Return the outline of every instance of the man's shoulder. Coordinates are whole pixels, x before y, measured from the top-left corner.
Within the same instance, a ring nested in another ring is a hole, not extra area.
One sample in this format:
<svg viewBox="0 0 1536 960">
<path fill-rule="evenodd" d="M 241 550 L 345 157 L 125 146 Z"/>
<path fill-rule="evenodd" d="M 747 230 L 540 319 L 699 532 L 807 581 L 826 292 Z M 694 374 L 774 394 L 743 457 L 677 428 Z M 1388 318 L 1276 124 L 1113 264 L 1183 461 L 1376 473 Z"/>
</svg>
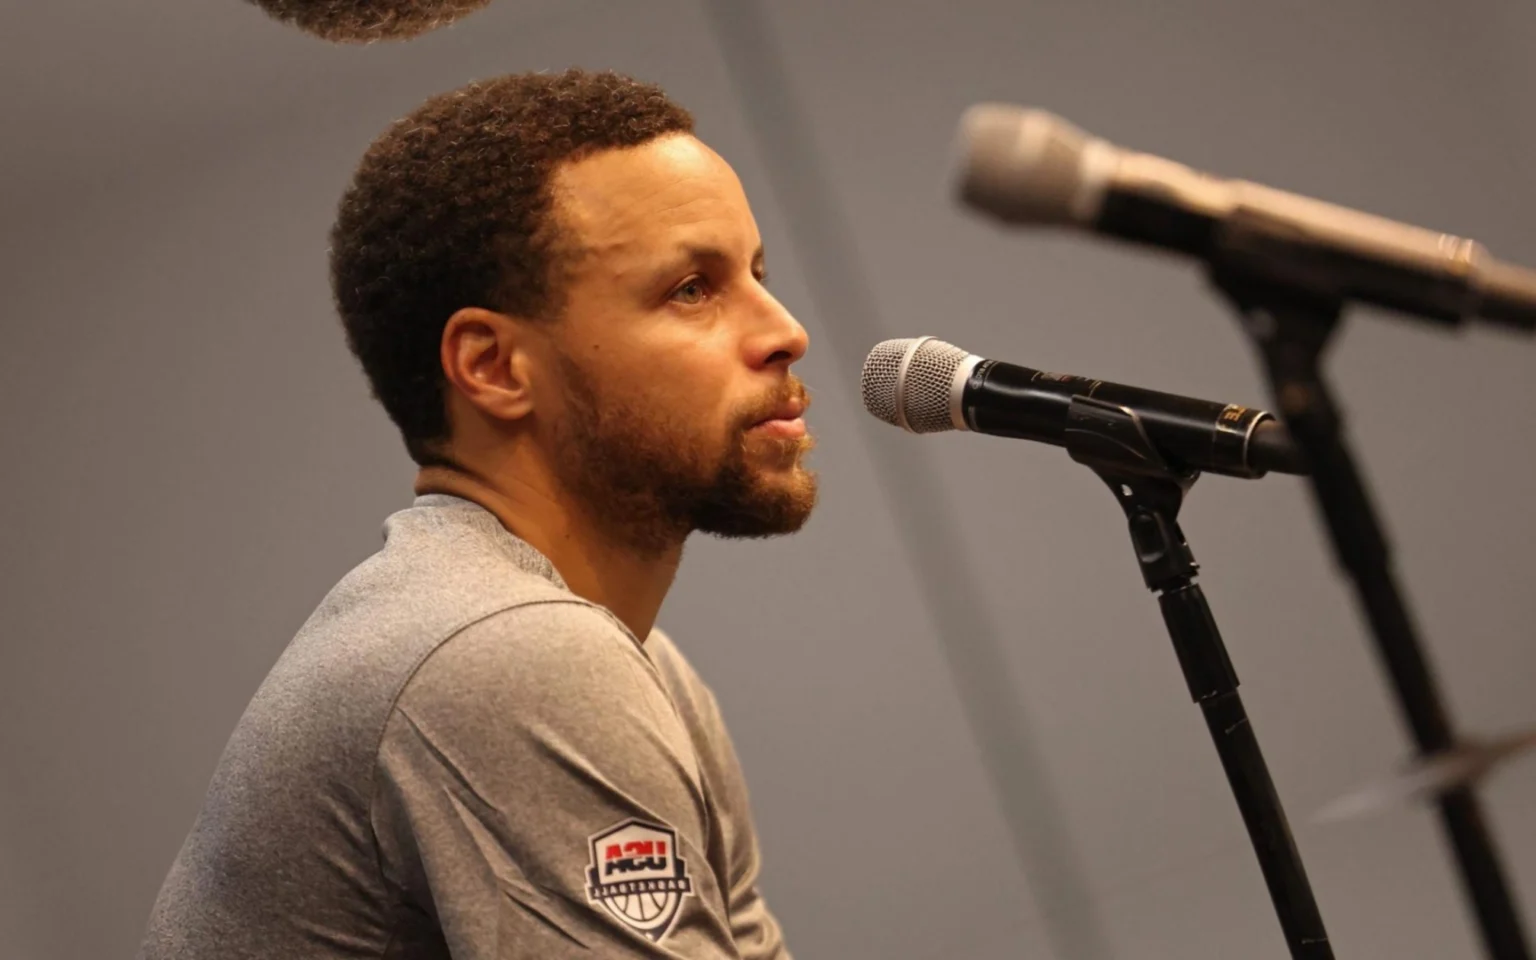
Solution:
<svg viewBox="0 0 1536 960">
<path fill-rule="evenodd" d="M 330 590 L 279 658 L 257 698 L 275 698 L 280 706 L 302 701 L 307 711 L 356 713 L 366 732 L 378 711 L 386 710 L 422 664 L 446 643 L 469 628 L 521 607 L 574 606 L 583 602 L 539 566 L 543 557 L 491 524 L 495 520 L 471 505 L 446 509 L 415 508 L 395 514 L 386 523 L 386 546 L 353 569 Z"/>
<path fill-rule="evenodd" d="M 501 607 L 467 624 L 434 646 L 419 672 L 436 683 L 448 679 L 470 686 L 485 682 L 505 682 L 510 676 L 539 683 L 572 683 L 604 673 L 614 663 L 623 663 L 626 669 L 645 663 L 631 634 L 608 610 L 567 592 L 561 591 L 526 597 Z"/>
<path fill-rule="evenodd" d="M 442 505 L 416 506 L 393 514 L 385 523 L 385 547 L 348 572 L 325 597 L 300 633 L 297 644 L 364 645 L 379 653 L 395 648 L 412 660 L 428 654 L 434 646 L 473 623 L 515 606 L 575 599 L 544 557 L 500 528 L 498 521 L 480 508 L 461 500 Z"/>
<path fill-rule="evenodd" d="M 437 645 L 402 686 L 392 708 L 392 729 L 408 741 L 426 740 L 449 752 L 523 757 L 530 764 L 537 757 L 567 756 L 578 763 L 625 763 L 638 750 L 637 737 L 681 757 L 691 754 L 692 739 L 668 692 L 667 684 L 630 632 L 607 610 L 576 597 L 510 606 L 467 627 Z"/>
<path fill-rule="evenodd" d="M 444 713 L 486 722 L 585 723 L 625 716 L 669 725 L 677 720 L 668 681 L 632 634 L 609 610 L 571 594 L 509 606 L 471 624 L 435 645 L 406 682 L 397 699 L 397 708 L 411 714 Z"/>
</svg>

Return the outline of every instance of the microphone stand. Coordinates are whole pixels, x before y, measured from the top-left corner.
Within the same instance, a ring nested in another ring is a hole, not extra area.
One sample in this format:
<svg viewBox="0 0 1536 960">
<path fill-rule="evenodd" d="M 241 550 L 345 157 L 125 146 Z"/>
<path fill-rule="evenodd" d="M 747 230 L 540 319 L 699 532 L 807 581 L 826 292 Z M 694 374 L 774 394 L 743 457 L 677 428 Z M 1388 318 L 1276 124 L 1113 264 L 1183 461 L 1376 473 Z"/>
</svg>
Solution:
<svg viewBox="0 0 1536 960">
<path fill-rule="evenodd" d="M 1199 568 L 1177 522 L 1178 513 L 1199 472 L 1176 472 L 1153 446 L 1134 410 L 1079 394 L 1071 399 L 1064 445 L 1073 459 L 1090 467 L 1109 486 L 1127 516 L 1134 549 L 1146 586 L 1155 594 L 1193 700 L 1199 704 L 1251 840 L 1291 955 L 1296 960 L 1333 960 L 1332 949 L 1286 817 L 1237 689 L 1239 682 L 1202 589 L 1194 580 Z"/>
<path fill-rule="evenodd" d="M 1263 249 L 1236 226 L 1221 237 L 1222 251 L 1213 261 L 1212 280 L 1236 307 L 1263 357 L 1274 401 L 1290 432 L 1310 464 L 1312 491 L 1328 528 L 1336 558 L 1349 575 L 1369 622 L 1377 649 L 1420 754 L 1428 756 L 1458 745 L 1431 671 L 1392 570 L 1388 543 L 1355 461 L 1342 435 L 1341 419 L 1321 371 L 1319 359 L 1339 321 L 1343 299 L 1333 289 L 1325 273 L 1312 274 L 1304 265 L 1286 275 L 1261 277 L 1243 265 L 1263 262 Z M 1465 893 L 1470 897 L 1487 954 L 1496 960 L 1531 960 L 1525 935 L 1481 808 L 1469 784 L 1442 793 L 1438 799 L 1439 814 L 1454 848 Z"/>
</svg>

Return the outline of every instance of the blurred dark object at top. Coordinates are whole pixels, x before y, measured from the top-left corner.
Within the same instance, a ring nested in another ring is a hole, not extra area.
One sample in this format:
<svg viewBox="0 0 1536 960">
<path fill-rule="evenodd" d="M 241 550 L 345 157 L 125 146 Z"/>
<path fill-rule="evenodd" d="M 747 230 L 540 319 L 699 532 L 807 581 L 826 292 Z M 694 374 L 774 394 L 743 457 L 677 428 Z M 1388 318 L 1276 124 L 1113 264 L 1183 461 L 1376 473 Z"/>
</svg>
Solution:
<svg viewBox="0 0 1536 960">
<path fill-rule="evenodd" d="M 451 23 L 489 4 L 490 0 L 250 0 L 276 19 L 292 24 L 309 33 L 329 41 L 341 43 L 370 43 L 382 40 L 407 40 Z"/>
</svg>

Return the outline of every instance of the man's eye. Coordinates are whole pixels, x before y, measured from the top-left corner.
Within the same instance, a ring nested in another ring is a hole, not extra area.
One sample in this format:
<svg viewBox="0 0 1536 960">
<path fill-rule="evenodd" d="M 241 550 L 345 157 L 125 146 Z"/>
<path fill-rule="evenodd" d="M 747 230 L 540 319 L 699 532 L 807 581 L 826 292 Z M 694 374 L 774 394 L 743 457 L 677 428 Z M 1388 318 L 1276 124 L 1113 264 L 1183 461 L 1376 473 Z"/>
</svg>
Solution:
<svg viewBox="0 0 1536 960">
<path fill-rule="evenodd" d="M 673 293 L 671 299 L 686 304 L 696 304 L 701 302 L 707 294 L 707 287 L 705 281 L 699 278 L 695 278 L 678 287 Z"/>
</svg>

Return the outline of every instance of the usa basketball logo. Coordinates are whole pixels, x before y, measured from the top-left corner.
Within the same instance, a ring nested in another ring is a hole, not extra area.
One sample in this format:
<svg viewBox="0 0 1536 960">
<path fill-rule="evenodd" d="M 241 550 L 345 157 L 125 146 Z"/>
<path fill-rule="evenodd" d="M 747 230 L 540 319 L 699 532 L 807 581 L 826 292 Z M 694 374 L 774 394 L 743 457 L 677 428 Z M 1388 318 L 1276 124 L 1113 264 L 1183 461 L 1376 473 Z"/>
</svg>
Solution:
<svg viewBox="0 0 1536 960">
<path fill-rule="evenodd" d="M 617 919 L 653 941 L 659 941 L 669 933 L 679 914 L 684 898 L 692 894 L 692 886 L 684 861 L 677 853 L 675 831 L 665 826 L 629 819 L 589 838 L 591 862 L 588 872 L 587 895 L 592 902 L 601 904 Z"/>
</svg>

